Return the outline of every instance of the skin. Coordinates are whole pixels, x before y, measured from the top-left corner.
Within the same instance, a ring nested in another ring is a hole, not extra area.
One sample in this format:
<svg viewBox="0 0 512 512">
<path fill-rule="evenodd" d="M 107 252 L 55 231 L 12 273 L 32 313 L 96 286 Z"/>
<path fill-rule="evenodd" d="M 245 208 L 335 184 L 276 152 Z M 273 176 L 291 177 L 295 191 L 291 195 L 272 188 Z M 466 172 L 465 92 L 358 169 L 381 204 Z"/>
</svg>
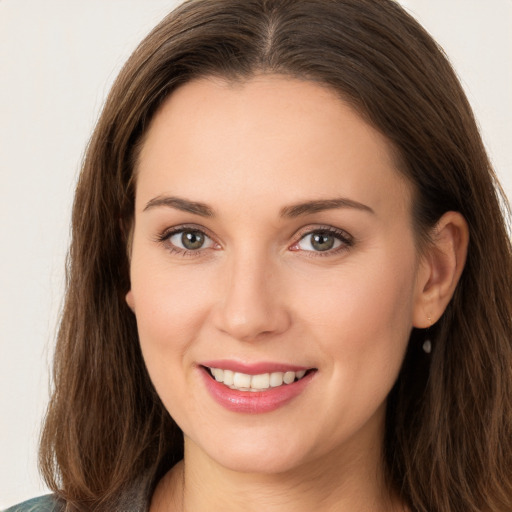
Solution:
<svg viewBox="0 0 512 512">
<path fill-rule="evenodd" d="M 398 375 L 412 327 L 426 327 L 438 319 L 451 297 L 464 263 L 468 232 L 461 215 L 449 211 L 436 226 L 433 247 L 420 255 L 412 227 L 411 208 L 412 188 L 397 170 L 389 142 L 330 90 L 318 84 L 279 76 L 262 75 L 236 85 L 219 79 L 202 79 L 186 84 L 172 94 L 153 119 L 144 141 L 137 168 L 136 204 L 131 251 L 131 289 L 126 299 L 136 316 L 143 355 L 156 391 L 185 434 L 185 459 L 162 479 L 152 500 L 151 511 L 176 510 L 333 511 L 377 511 L 405 510 L 385 484 L 381 459 L 386 398 Z M 224 409 L 209 396 L 197 367 L 201 360 L 233 359 L 242 362 L 276 361 L 318 369 L 305 390 L 284 406 L 263 414 L 242 414 Z M 165 238 L 169 230 L 184 225 L 202 230 L 208 237 L 201 249 L 185 252 L 179 248 L 181 234 Z M 354 203 L 290 216 L 290 205 L 341 197 Z M 341 230 L 333 250 L 315 251 L 309 233 L 327 228 Z M 212 213 L 207 217 L 163 202 L 170 196 L 206 204 Z"/>
</svg>

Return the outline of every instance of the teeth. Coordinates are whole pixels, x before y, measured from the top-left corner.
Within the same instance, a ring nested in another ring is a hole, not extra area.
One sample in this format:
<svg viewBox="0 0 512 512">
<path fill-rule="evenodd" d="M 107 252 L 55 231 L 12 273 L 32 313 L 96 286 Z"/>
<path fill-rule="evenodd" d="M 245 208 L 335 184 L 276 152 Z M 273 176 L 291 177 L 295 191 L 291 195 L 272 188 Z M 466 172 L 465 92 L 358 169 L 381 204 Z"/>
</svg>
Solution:
<svg viewBox="0 0 512 512">
<path fill-rule="evenodd" d="M 277 387 L 282 385 L 283 383 L 283 379 L 284 373 L 280 372 L 275 372 L 270 374 L 270 387 Z"/>
<path fill-rule="evenodd" d="M 233 382 L 233 386 L 237 388 L 250 388 L 251 386 L 251 376 L 246 374 L 236 372 L 234 373 Z"/>
<path fill-rule="evenodd" d="M 283 378 L 283 382 L 286 384 L 291 384 L 295 379 L 295 372 L 291 371 L 287 371 L 286 373 L 285 371 Z"/>
<path fill-rule="evenodd" d="M 216 368 L 212 368 L 212 373 L 216 381 L 217 380 L 219 382 L 223 382 L 224 378 L 224 370 Z"/>
<path fill-rule="evenodd" d="M 224 374 L 223 383 L 227 385 L 228 386 L 232 386 L 234 381 L 234 372 L 230 370 L 224 370 Z"/>
<path fill-rule="evenodd" d="M 253 389 L 263 390 L 264 389 L 268 389 L 270 384 L 270 374 L 266 373 L 267 374 L 261 374 L 252 376 L 251 379 L 251 386 L 249 386 Z"/>
<path fill-rule="evenodd" d="M 216 381 L 224 384 L 232 389 L 243 391 L 259 391 L 280 386 L 284 384 L 289 384 L 304 377 L 306 373 L 306 370 L 281 372 L 276 372 L 254 375 L 250 375 L 229 370 L 225 370 L 218 368 L 209 368 Z"/>
</svg>

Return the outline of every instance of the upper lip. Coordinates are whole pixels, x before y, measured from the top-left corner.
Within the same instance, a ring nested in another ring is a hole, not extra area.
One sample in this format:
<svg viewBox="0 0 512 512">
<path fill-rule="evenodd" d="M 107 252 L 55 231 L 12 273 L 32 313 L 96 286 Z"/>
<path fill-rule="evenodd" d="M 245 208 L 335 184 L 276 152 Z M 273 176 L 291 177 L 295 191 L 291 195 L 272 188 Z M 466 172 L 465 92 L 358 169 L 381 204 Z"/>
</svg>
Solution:
<svg viewBox="0 0 512 512">
<path fill-rule="evenodd" d="M 267 373 L 280 372 L 308 370 L 314 368 L 310 366 L 303 366 L 286 363 L 276 362 L 269 362 L 265 361 L 259 362 L 249 363 L 233 360 L 212 360 L 199 363 L 202 366 L 212 368 L 217 368 L 250 375 L 255 375 Z"/>
</svg>

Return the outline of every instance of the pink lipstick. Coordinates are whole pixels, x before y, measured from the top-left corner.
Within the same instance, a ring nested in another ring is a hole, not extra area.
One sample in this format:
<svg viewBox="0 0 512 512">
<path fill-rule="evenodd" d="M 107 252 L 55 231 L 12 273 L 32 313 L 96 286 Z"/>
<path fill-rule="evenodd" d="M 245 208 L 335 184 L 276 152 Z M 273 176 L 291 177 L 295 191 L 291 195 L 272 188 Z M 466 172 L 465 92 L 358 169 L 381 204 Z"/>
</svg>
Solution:
<svg viewBox="0 0 512 512">
<path fill-rule="evenodd" d="M 234 412 L 255 414 L 273 411 L 286 404 L 303 392 L 313 379 L 316 372 L 315 368 L 278 363 L 265 362 L 253 364 L 247 364 L 229 360 L 203 362 L 198 367 L 206 388 L 214 400 L 227 409 Z"/>
</svg>

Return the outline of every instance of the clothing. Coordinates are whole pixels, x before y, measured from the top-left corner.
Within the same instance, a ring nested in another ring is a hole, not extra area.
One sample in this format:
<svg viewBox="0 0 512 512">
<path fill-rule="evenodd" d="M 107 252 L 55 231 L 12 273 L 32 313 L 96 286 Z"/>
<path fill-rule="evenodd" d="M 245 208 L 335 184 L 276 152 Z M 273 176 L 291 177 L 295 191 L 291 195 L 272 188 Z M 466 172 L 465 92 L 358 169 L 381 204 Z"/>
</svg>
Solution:
<svg viewBox="0 0 512 512">
<path fill-rule="evenodd" d="M 152 473 L 147 472 L 142 474 L 118 496 L 115 504 L 110 507 L 111 512 L 148 512 L 152 486 Z M 65 503 L 61 500 L 57 499 L 55 495 L 49 494 L 29 500 L 11 507 L 1 512 L 63 512 L 65 508 Z"/>
<path fill-rule="evenodd" d="M 146 486 L 147 482 L 141 479 L 142 483 L 141 485 L 134 485 L 127 490 L 118 498 L 117 503 L 111 507 L 112 512 L 148 512 L 149 506 L 149 501 L 148 496 L 151 494 L 146 490 Z M 1 512 L 63 512 L 65 508 L 65 504 L 62 500 L 58 500 L 55 495 L 49 494 L 29 500 L 11 507 Z"/>
<path fill-rule="evenodd" d="M 64 509 L 61 504 L 55 499 L 53 495 L 47 495 L 35 498 L 34 498 L 9 508 L 2 512 L 59 512 Z"/>
</svg>

